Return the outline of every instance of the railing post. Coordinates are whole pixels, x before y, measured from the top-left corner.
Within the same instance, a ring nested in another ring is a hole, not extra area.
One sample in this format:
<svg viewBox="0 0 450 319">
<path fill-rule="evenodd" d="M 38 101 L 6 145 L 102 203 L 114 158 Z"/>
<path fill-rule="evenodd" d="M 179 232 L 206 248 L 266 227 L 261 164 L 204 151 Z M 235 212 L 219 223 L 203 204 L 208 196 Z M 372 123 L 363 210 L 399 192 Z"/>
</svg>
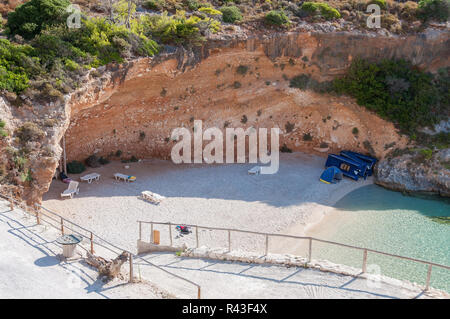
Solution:
<svg viewBox="0 0 450 319">
<path fill-rule="evenodd" d="M 171 224 L 170 221 L 168 225 L 169 227 L 169 232 L 170 242 L 170 246 L 174 245 L 173 244 L 172 239 L 172 233 Z"/>
<path fill-rule="evenodd" d="M 94 245 L 93 240 L 93 234 L 91 231 L 90 236 L 90 250 L 91 254 L 94 254 L 94 250 L 93 245 Z"/>
<path fill-rule="evenodd" d="M 426 287 L 425 289 L 426 291 L 429 290 L 431 275 L 432 269 L 432 265 L 430 264 L 428 268 L 426 283 Z"/>
<path fill-rule="evenodd" d="M 40 225 L 40 219 L 39 212 L 40 214 L 39 209 L 39 208 L 35 208 L 36 219 L 37 225 Z"/>
<path fill-rule="evenodd" d="M 64 229 L 63 220 L 62 216 L 60 220 L 61 226 L 61 232 L 63 236 L 64 234 Z"/>
<path fill-rule="evenodd" d="M 199 239 L 198 226 L 196 226 L 196 248 L 200 247 L 199 246 Z"/>
<path fill-rule="evenodd" d="M 309 238 L 309 245 L 308 258 L 308 262 L 311 262 L 312 258 L 312 238 Z"/>
<path fill-rule="evenodd" d="M 368 253 L 366 249 L 364 249 L 363 256 L 362 272 L 362 273 L 366 273 L 367 267 L 367 253 Z"/>
<path fill-rule="evenodd" d="M 154 243 L 154 237 L 153 230 L 154 230 L 153 226 L 153 222 L 151 222 L 151 227 L 150 242 L 153 243 Z"/>
<path fill-rule="evenodd" d="M 129 253 L 129 262 L 130 266 L 129 281 L 131 283 L 133 283 L 133 257 L 131 253 Z"/>
<path fill-rule="evenodd" d="M 143 222 L 139 221 L 139 240 L 142 240 L 142 223 Z"/>
<path fill-rule="evenodd" d="M 269 239 L 269 237 L 266 233 L 265 238 L 265 254 L 267 257 L 268 253 Z"/>
<path fill-rule="evenodd" d="M 198 299 L 201 299 L 201 289 L 202 288 L 198 287 Z"/>
<path fill-rule="evenodd" d="M 231 252 L 231 232 L 232 231 L 228 230 L 228 251 Z"/>
</svg>

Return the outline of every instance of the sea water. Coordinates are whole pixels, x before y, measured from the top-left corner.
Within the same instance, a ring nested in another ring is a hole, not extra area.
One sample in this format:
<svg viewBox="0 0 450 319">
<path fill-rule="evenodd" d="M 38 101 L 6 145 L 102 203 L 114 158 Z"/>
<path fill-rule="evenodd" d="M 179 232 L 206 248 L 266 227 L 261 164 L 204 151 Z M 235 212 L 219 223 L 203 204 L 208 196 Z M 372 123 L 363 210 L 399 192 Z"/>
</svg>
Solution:
<svg viewBox="0 0 450 319">
<path fill-rule="evenodd" d="M 435 197 L 415 197 L 396 192 L 390 191 L 375 185 L 370 185 L 353 191 L 339 201 L 335 206 L 338 210 L 333 213 L 332 225 L 313 235 L 317 237 L 351 245 L 373 249 L 401 256 L 405 256 L 450 266 L 450 199 Z M 379 272 L 383 275 L 418 283 L 423 285 L 426 281 L 428 266 L 423 264 L 381 255 L 369 252 L 367 262 L 368 272 L 375 273 Z M 363 252 L 314 242 L 313 259 L 325 259 L 338 263 L 362 268 Z M 450 292 L 450 271 L 433 266 L 430 286 Z"/>
</svg>

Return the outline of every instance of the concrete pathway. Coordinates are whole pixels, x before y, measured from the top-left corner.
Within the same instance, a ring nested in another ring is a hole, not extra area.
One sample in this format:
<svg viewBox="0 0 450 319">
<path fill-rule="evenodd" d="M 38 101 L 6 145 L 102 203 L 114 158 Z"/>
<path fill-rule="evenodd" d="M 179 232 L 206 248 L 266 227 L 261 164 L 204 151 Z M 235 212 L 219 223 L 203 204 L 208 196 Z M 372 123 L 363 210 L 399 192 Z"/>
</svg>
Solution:
<svg viewBox="0 0 450 319">
<path fill-rule="evenodd" d="M 0 298 L 34 298 L 38 299 L 47 298 L 67 298 L 71 299 L 80 298 L 162 298 L 150 285 L 142 283 L 129 285 L 127 280 L 116 280 L 106 283 L 99 279 L 97 271 L 88 265 L 81 259 L 75 259 L 71 261 L 62 261 L 58 256 L 63 250 L 55 241 L 60 234 L 57 230 L 49 226 L 35 225 L 36 219 L 28 214 L 17 208 L 11 211 L 7 202 L 0 200 Z"/>
<path fill-rule="evenodd" d="M 152 280 L 156 285 L 180 297 L 191 298 L 196 297 L 196 288 L 178 279 L 172 278 L 161 271 L 145 263 L 142 258 L 162 267 L 166 270 L 184 277 L 200 285 L 203 298 L 278 298 L 282 299 L 295 298 L 385 298 L 391 299 L 402 298 L 427 298 L 420 289 L 412 290 L 386 283 L 381 283 L 377 286 L 365 279 L 308 269 L 293 267 L 289 268 L 281 266 L 270 265 L 250 264 L 235 262 L 179 257 L 172 253 L 156 253 L 141 256 L 141 260 L 136 259 L 141 275 Z"/>
</svg>

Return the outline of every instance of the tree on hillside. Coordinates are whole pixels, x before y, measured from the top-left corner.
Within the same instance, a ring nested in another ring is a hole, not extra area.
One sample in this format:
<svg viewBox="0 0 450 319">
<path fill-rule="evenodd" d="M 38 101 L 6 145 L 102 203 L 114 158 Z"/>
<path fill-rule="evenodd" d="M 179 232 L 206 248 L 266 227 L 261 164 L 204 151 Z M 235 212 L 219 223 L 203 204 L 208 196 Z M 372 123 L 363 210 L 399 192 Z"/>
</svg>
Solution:
<svg viewBox="0 0 450 319">
<path fill-rule="evenodd" d="M 7 30 L 12 37 L 17 34 L 26 39 L 32 39 L 44 29 L 48 27 L 60 24 L 65 22 L 69 14 L 66 10 L 69 5 L 71 4 L 69 0 L 32 0 L 19 6 L 12 12 L 8 14 Z"/>
</svg>

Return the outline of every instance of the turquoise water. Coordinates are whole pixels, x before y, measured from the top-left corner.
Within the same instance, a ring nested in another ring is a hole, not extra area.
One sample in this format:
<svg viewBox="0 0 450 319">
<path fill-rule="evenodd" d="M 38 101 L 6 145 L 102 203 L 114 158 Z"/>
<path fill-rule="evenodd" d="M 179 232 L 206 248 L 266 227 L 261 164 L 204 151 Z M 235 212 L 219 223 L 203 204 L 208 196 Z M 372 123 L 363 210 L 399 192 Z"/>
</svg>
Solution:
<svg viewBox="0 0 450 319">
<path fill-rule="evenodd" d="M 411 257 L 450 266 L 450 199 L 423 197 L 413 197 L 390 191 L 374 185 L 370 185 L 359 189 L 347 195 L 335 205 L 339 211 L 333 221 L 332 227 L 326 227 L 327 231 L 322 231 L 317 237 L 357 246 L 370 248 L 398 255 Z M 383 275 L 425 284 L 428 266 L 414 262 L 368 253 L 368 267 L 373 271 L 380 270 Z M 361 268 L 362 260 L 362 253 L 338 247 L 315 243 L 314 258 L 321 258 L 344 264 Z M 431 287 L 443 289 L 450 292 L 450 270 L 433 267 L 431 281 Z"/>
</svg>

